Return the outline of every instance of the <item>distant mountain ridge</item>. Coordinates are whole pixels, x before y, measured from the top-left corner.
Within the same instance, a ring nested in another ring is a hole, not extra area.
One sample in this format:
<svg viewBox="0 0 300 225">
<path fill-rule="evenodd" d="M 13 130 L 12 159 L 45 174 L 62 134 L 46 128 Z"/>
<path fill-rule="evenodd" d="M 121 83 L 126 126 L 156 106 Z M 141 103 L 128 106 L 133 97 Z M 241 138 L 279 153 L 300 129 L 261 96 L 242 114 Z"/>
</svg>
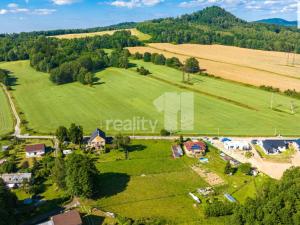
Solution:
<svg viewBox="0 0 300 225">
<path fill-rule="evenodd" d="M 297 26 L 297 21 L 289 21 L 279 18 L 271 18 L 269 19 L 264 19 L 256 21 L 258 23 L 262 23 L 271 24 L 283 26 Z"/>
</svg>

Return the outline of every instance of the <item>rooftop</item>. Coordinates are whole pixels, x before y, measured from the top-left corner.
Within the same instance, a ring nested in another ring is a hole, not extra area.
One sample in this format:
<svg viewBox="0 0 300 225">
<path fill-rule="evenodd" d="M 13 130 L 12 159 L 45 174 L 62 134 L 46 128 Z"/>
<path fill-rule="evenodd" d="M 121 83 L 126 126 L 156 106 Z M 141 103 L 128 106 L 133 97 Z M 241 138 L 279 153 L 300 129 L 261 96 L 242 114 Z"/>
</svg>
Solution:
<svg viewBox="0 0 300 225">
<path fill-rule="evenodd" d="M 53 224 L 56 225 L 82 225 L 82 221 L 79 212 L 75 210 L 72 210 L 65 213 L 57 215 L 52 217 Z"/>
<path fill-rule="evenodd" d="M 25 151 L 28 152 L 44 151 L 45 151 L 45 144 L 37 144 L 33 145 L 28 145 L 25 147 Z"/>
</svg>

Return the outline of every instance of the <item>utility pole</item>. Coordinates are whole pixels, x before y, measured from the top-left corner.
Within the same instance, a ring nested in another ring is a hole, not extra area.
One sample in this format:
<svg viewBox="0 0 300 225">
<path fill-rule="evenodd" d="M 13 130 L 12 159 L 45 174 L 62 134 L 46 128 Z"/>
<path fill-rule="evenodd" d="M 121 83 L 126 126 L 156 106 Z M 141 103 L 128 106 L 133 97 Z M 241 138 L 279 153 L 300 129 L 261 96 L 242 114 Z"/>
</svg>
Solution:
<svg viewBox="0 0 300 225">
<path fill-rule="evenodd" d="M 274 93 L 272 93 L 270 103 L 270 107 L 272 111 L 273 109 L 273 105 Z"/>
<path fill-rule="evenodd" d="M 294 104 L 292 100 L 291 103 L 291 113 L 294 114 Z"/>
<path fill-rule="evenodd" d="M 287 59 L 286 64 L 288 67 L 289 63 L 289 53 L 290 55 L 289 51 L 287 54 Z"/>
</svg>

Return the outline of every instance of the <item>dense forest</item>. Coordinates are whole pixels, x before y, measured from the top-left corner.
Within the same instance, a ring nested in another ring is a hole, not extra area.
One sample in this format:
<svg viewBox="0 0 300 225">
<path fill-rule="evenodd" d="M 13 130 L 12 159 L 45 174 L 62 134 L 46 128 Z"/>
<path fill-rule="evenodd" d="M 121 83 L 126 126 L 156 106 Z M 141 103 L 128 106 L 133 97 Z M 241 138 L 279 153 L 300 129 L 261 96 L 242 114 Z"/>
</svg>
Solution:
<svg viewBox="0 0 300 225">
<path fill-rule="evenodd" d="M 279 181 L 271 181 L 267 184 L 262 189 L 255 199 L 250 199 L 246 201 L 244 205 L 239 205 L 233 212 L 233 218 L 234 220 L 232 224 L 255 224 L 268 225 L 281 224 L 283 225 L 300 224 L 300 204 L 299 206 L 300 198 L 300 168 L 298 167 L 287 170 L 284 174 L 283 178 Z"/>
<path fill-rule="evenodd" d="M 151 42 L 166 42 L 179 44 L 186 43 L 213 44 L 219 44 L 242 47 L 247 48 L 278 51 L 295 52 L 300 53 L 300 31 L 295 27 L 287 27 L 267 24 L 251 23 L 239 19 L 230 13 L 219 7 L 213 6 L 192 14 L 184 15 L 177 18 L 173 18 L 157 19 L 140 23 L 137 25 L 137 29 L 152 36 Z"/>
</svg>

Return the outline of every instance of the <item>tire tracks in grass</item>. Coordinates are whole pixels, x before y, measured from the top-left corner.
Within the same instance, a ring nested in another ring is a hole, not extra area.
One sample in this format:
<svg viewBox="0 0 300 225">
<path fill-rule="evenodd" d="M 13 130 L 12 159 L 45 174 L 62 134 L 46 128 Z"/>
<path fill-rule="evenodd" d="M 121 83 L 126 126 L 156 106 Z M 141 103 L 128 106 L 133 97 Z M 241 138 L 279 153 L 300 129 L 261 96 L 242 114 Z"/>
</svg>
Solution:
<svg viewBox="0 0 300 225">
<path fill-rule="evenodd" d="M 220 61 L 212 59 L 200 57 L 198 56 L 191 55 L 180 53 L 175 52 L 148 45 L 145 47 L 148 47 L 156 50 L 173 54 L 186 57 L 193 57 L 197 59 L 204 60 L 212 62 L 221 63 L 225 64 L 239 67 L 243 68 L 252 69 L 258 71 L 269 73 L 269 74 L 274 75 L 280 76 L 293 79 L 300 80 L 300 77 L 296 77 L 291 75 L 283 74 L 272 71 L 267 70 L 253 67 L 239 64 L 227 62 L 225 61 Z"/>
<path fill-rule="evenodd" d="M 148 77 L 171 85 L 174 86 L 200 94 L 220 100 L 246 109 L 255 111 L 259 111 L 259 110 L 253 107 L 248 105 L 231 99 L 217 95 L 213 94 L 203 91 L 188 87 L 185 85 L 163 79 L 152 75 L 148 75 Z"/>
</svg>

